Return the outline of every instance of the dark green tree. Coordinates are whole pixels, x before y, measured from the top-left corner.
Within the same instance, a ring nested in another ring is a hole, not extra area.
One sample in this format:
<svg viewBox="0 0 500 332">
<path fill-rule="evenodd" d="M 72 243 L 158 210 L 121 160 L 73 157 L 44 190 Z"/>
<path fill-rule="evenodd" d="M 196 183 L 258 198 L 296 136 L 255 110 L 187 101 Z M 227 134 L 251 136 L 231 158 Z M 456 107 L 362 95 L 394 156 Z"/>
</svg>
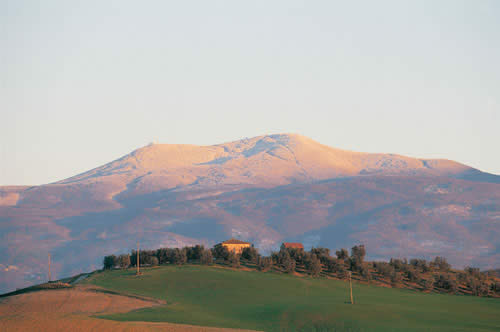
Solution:
<svg viewBox="0 0 500 332">
<path fill-rule="evenodd" d="M 386 262 L 374 262 L 373 264 L 375 269 L 382 277 L 387 278 L 392 278 L 390 277 L 394 274 L 395 270 L 393 266 Z"/>
<path fill-rule="evenodd" d="M 259 256 L 258 259 L 258 269 L 261 271 L 267 271 L 272 268 L 273 262 L 272 258 L 270 257 L 265 257 Z"/>
<path fill-rule="evenodd" d="M 240 267 L 240 259 L 239 255 L 237 255 L 234 251 L 230 251 L 229 254 L 228 260 L 227 261 L 229 262 L 230 266 L 236 268 Z"/>
<path fill-rule="evenodd" d="M 187 261 L 187 257 L 186 250 L 184 249 L 175 248 L 171 253 L 170 259 L 169 259 L 172 264 L 181 265 L 185 264 Z"/>
<path fill-rule="evenodd" d="M 150 256 L 150 264 L 151 266 L 155 266 L 159 265 L 159 261 L 157 257 L 155 256 Z"/>
<path fill-rule="evenodd" d="M 165 264 L 169 263 L 170 251 L 173 249 L 167 248 L 161 248 L 156 250 L 156 257 L 158 258 L 159 262 L 159 264 Z"/>
<path fill-rule="evenodd" d="M 426 260 L 424 259 L 411 259 L 410 261 L 410 265 L 411 265 L 421 272 L 424 273 L 428 272 L 430 269 L 430 268 Z"/>
<path fill-rule="evenodd" d="M 258 250 L 252 246 L 251 247 L 247 247 L 243 249 L 241 254 L 241 258 L 249 261 L 253 263 L 257 263 L 259 255 Z"/>
<path fill-rule="evenodd" d="M 444 257 L 437 256 L 431 263 L 431 267 L 440 271 L 444 271 L 445 272 L 449 271 L 451 267 L 450 265 Z"/>
<path fill-rule="evenodd" d="M 366 255 L 366 251 L 365 246 L 361 244 L 362 245 L 359 245 L 352 247 L 351 252 L 351 258 L 355 258 L 357 260 L 361 263 L 363 262 Z"/>
<path fill-rule="evenodd" d="M 284 250 L 286 251 L 280 251 L 279 256 L 279 262 L 280 264 L 287 273 L 293 273 L 295 270 L 296 262 L 291 257 L 288 251 Z"/>
<path fill-rule="evenodd" d="M 187 259 L 189 261 L 196 260 L 200 260 L 203 252 L 204 250 L 204 246 L 200 245 L 196 245 L 192 247 L 185 247 Z"/>
<path fill-rule="evenodd" d="M 456 292 L 458 288 L 456 280 L 449 274 L 448 274 L 440 273 L 435 280 L 434 285 L 436 287 L 447 291 L 451 293 L 455 293 Z"/>
<path fill-rule="evenodd" d="M 359 271 L 363 268 L 362 267 L 366 253 L 365 246 L 363 245 L 359 245 L 352 247 L 351 252 L 350 262 L 351 270 L 354 271 Z"/>
<path fill-rule="evenodd" d="M 344 261 L 348 259 L 349 258 L 349 254 L 347 249 L 343 248 L 338 251 L 336 251 L 337 258 Z"/>
<path fill-rule="evenodd" d="M 314 276 L 319 276 L 322 270 L 322 267 L 320 259 L 318 258 L 316 254 L 311 254 L 309 259 L 307 261 L 306 268 L 309 273 Z"/>
<path fill-rule="evenodd" d="M 406 276 L 410 282 L 418 282 L 421 278 L 420 272 L 418 272 L 418 270 L 414 268 L 409 268 L 406 272 Z"/>
<path fill-rule="evenodd" d="M 317 247 L 319 248 L 312 248 L 310 252 L 312 253 L 310 254 L 315 254 L 320 260 L 322 264 L 326 264 L 329 258 L 331 258 L 330 253 L 330 249 L 321 247 Z"/>
<path fill-rule="evenodd" d="M 202 252 L 200 260 L 201 264 L 208 265 L 209 265 L 213 264 L 213 260 L 212 251 L 207 249 L 206 249 Z"/>
<path fill-rule="evenodd" d="M 130 257 L 131 256 L 127 254 L 123 254 L 119 256 L 118 255 L 117 262 L 118 260 L 118 264 L 122 269 L 124 268 L 128 268 L 131 264 Z"/>
<path fill-rule="evenodd" d="M 223 261 L 227 261 L 229 258 L 230 253 L 227 248 L 221 244 L 218 244 L 214 246 L 212 250 L 213 257 L 214 257 L 217 259 L 222 259 Z"/>
<path fill-rule="evenodd" d="M 109 256 L 105 256 L 103 260 L 103 269 L 111 269 L 118 265 L 118 261 L 116 256 L 114 255 L 107 255 Z"/>
<path fill-rule="evenodd" d="M 392 286 L 396 286 L 400 284 L 402 281 L 402 276 L 400 272 L 394 271 L 390 277 Z"/>
<path fill-rule="evenodd" d="M 363 279 L 368 281 L 372 279 L 371 273 L 369 268 L 369 264 L 365 262 L 360 266 L 359 271 L 360 275 Z"/>
</svg>

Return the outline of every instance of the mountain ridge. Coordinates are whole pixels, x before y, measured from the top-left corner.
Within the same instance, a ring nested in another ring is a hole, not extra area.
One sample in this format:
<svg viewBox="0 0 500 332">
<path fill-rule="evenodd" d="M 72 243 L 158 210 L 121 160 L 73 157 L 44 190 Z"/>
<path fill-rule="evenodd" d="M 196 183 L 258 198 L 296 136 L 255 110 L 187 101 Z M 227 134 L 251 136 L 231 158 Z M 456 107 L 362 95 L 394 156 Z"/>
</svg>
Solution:
<svg viewBox="0 0 500 332">
<path fill-rule="evenodd" d="M 208 245 L 233 237 L 251 241 L 263 250 L 274 250 L 284 241 L 303 242 L 306 246 L 347 247 L 363 242 L 375 258 L 384 259 L 401 254 L 419 256 L 443 255 L 450 258 L 450 262 L 459 266 L 468 264 L 486 268 L 498 268 L 500 264 L 500 177 L 449 160 L 412 158 L 398 155 L 355 152 L 332 148 L 295 133 L 262 136 L 209 146 L 158 144 L 145 146 L 102 166 L 55 183 L 40 186 L 0 187 L 0 226 L 3 230 L 0 250 L 0 291 L 35 283 L 44 278 L 46 255 L 51 252 L 53 259 L 53 272 L 62 275 L 74 274 L 99 267 L 103 253 L 123 252 L 133 248 L 138 238 L 145 247 L 178 246 L 200 243 Z"/>
<path fill-rule="evenodd" d="M 94 177 L 128 173 L 137 177 L 162 172 L 172 173 L 178 170 L 189 169 L 202 176 L 206 176 L 204 170 L 208 169 L 230 171 L 234 177 L 234 171 L 243 168 L 260 169 L 258 163 L 268 166 L 272 162 L 276 164 L 272 167 L 281 167 L 280 174 L 286 174 L 296 180 L 318 180 L 346 176 L 364 175 L 378 173 L 385 174 L 414 173 L 436 175 L 444 175 L 459 174 L 474 168 L 446 159 L 429 159 L 413 158 L 395 154 L 357 152 L 329 147 L 299 134 L 277 134 L 260 136 L 220 144 L 204 146 L 177 144 L 152 144 L 139 148 L 128 154 L 112 162 L 67 179 L 56 182 L 56 184 L 66 184 L 80 181 Z M 253 179 L 258 180 L 262 173 L 253 174 Z M 276 179 L 277 183 L 282 184 L 287 181 Z"/>
</svg>

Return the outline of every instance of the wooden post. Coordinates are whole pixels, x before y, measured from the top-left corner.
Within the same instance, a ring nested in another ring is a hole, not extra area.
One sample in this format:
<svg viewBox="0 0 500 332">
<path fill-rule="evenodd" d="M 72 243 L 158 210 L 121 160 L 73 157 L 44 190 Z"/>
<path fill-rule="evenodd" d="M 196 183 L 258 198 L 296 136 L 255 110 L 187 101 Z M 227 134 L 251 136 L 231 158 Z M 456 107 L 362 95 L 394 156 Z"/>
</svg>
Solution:
<svg viewBox="0 0 500 332">
<path fill-rule="evenodd" d="M 139 275 L 140 275 L 140 262 L 139 258 L 140 254 L 140 250 L 139 241 L 137 243 L 137 270 L 136 274 Z"/>
<path fill-rule="evenodd" d="M 52 281 L 51 280 L 51 256 L 49 252 L 48 254 L 48 282 Z"/>
<path fill-rule="evenodd" d="M 352 273 L 353 272 L 349 271 L 349 277 L 350 293 L 350 298 L 351 304 L 354 304 L 353 300 L 352 287 Z"/>
</svg>

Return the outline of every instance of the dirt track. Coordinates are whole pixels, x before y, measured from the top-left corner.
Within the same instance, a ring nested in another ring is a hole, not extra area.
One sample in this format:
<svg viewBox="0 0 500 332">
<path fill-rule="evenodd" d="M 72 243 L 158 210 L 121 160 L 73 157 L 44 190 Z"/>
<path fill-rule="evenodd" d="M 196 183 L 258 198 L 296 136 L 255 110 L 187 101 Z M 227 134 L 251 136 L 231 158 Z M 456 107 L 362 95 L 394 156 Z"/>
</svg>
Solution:
<svg viewBox="0 0 500 332">
<path fill-rule="evenodd" d="M 230 329 L 213 328 L 164 323 L 128 322 L 118 322 L 88 317 L 95 314 L 126 312 L 136 309 L 157 305 L 155 302 L 127 297 L 96 292 L 89 288 L 83 287 L 78 287 L 73 289 L 47 290 L 17 295 L 0 299 L 0 331 L 70 331 L 74 332 L 83 331 L 184 331 L 194 332 L 235 331 Z"/>
</svg>

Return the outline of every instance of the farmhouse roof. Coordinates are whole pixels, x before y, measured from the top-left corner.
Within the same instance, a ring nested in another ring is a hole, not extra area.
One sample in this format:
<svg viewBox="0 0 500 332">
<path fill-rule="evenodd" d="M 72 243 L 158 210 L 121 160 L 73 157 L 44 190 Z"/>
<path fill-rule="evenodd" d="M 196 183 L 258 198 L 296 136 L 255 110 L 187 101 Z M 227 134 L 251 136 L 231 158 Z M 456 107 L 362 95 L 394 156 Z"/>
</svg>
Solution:
<svg viewBox="0 0 500 332">
<path fill-rule="evenodd" d="M 232 239 L 227 240 L 221 243 L 224 244 L 251 244 L 248 242 L 243 241 L 236 239 L 232 238 Z"/>
<path fill-rule="evenodd" d="M 291 248 L 304 249 L 304 245 L 303 247 L 302 243 L 285 242 L 284 241 L 283 246 L 286 248 Z"/>
</svg>

